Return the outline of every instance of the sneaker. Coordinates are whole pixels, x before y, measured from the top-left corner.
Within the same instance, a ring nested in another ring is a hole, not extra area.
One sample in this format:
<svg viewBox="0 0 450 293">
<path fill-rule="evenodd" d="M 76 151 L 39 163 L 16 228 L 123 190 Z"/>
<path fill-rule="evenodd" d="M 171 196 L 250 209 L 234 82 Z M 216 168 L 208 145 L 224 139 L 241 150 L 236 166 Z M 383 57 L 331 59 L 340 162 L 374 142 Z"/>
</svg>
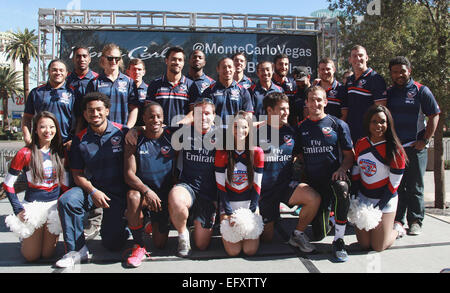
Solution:
<svg viewBox="0 0 450 293">
<path fill-rule="evenodd" d="M 55 263 L 56 267 L 61 268 L 67 268 L 72 267 L 83 262 L 87 261 L 89 257 L 89 253 L 88 249 L 86 245 L 85 245 L 78 251 L 72 251 L 67 253 L 59 260 Z"/>
<path fill-rule="evenodd" d="M 406 235 L 406 231 L 402 224 L 400 222 L 396 221 L 395 223 L 394 221 L 394 231 L 395 229 L 398 233 L 398 235 L 396 239 L 402 238 L 402 237 Z"/>
<path fill-rule="evenodd" d="M 187 257 L 189 256 L 191 252 L 191 248 L 189 239 L 185 239 L 180 237 L 178 237 L 178 244 L 177 255 L 180 257 Z"/>
<path fill-rule="evenodd" d="M 345 244 L 343 239 L 341 238 L 336 239 L 338 240 L 333 241 L 332 245 L 333 253 L 333 254 L 335 258 L 338 262 L 346 262 L 348 259 L 348 255 L 345 249 Z"/>
<path fill-rule="evenodd" d="M 420 235 L 422 231 L 421 227 L 418 223 L 414 223 L 409 227 L 408 234 L 408 235 L 412 235 L 417 236 L 415 235 Z"/>
<path fill-rule="evenodd" d="M 127 262 L 127 266 L 130 267 L 136 268 L 140 266 L 143 260 L 147 259 L 150 255 L 146 250 L 144 247 L 141 247 L 137 244 L 133 247 L 131 255 L 128 257 Z"/>
<path fill-rule="evenodd" d="M 290 213 L 295 212 L 295 211 L 298 207 L 299 206 L 295 206 L 291 208 L 290 208 L 285 204 L 284 203 L 280 203 L 279 209 L 280 207 L 280 213 Z"/>
<path fill-rule="evenodd" d="M 307 235 L 303 233 L 302 234 L 298 234 L 292 233 L 292 234 L 288 242 L 289 245 L 299 248 L 302 252 L 309 253 L 314 251 L 316 247 L 312 244 L 311 244 L 309 239 Z"/>
</svg>

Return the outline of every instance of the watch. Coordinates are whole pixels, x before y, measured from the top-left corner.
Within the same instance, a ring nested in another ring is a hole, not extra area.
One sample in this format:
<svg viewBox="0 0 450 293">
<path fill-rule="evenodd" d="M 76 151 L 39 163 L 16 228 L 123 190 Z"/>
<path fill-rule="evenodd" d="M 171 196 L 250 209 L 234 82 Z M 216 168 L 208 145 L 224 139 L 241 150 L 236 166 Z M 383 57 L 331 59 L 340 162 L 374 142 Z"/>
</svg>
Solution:
<svg viewBox="0 0 450 293">
<path fill-rule="evenodd" d="M 424 141 L 425 144 L 428 144 L 429 143 L 429 139 L 427 139 L 423 138 L 422 141 Z"/>
</svg>

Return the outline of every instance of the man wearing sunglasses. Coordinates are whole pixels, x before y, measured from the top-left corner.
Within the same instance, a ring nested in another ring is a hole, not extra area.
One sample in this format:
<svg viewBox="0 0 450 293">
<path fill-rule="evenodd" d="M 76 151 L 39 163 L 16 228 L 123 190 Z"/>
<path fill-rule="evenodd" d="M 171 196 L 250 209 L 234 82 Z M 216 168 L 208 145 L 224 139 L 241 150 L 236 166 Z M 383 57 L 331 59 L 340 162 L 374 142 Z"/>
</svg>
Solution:
<svg viewBox="0 0 450 293">
<path fill-rule="evenodd" d="M 87 93 L 92 92 L 101 92 L 111 99 L 111 107 L 108 119 L 113 122 L 125 125 L 131 128 L 135 125 L 138 116 L 137 99 L 138 99 L 137 88 L 134 80 L 122 73 L 123 67 L 122 54 L 120 48 L 114 44 L 107 44 L 102 51 L 102 55 L 100 59 L 100 65 L 104 71 L 100 75 L 89 82 L 87 89 Z"/>
</svg>

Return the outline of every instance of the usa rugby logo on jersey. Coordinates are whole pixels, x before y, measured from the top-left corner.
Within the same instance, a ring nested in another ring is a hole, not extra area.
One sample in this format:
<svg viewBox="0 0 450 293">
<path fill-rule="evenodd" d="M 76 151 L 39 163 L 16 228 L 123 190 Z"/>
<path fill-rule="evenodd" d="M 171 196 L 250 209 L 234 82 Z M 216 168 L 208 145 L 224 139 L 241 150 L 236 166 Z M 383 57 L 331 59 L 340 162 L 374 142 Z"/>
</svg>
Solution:
<svg viewBox="0 0 450 293">
<path fill-rule="evenodd" d="M 365 159 L 361 159 L 359 163 L 361 168 L 363 172 L 367 177 L 371 177 L 376 174 L 377 170 L 376 163 L 372 161 Z"/>
<path fill-rule="evenodd" d="M 60 102 L 64 103 L 65 104 L 70 104 L 70 100 L 72 96 L 72 94 L 67 92 L 63 92 L 61 95 Z"/>
<path fill-rule="evenodd" d="M 322 132 L 325 136 L 329 137 L 327 136 L 331 136 L 332 128 L 330 127 L 324 127 L 322 128 Z"/>
<path fill-rule="evenodd" d="M 407 94 L 407 97 L 405 101 L 406 104 L 414 104 L 415 102 L 415 97 L 417 94 L 417 93 L 414 89 L 413 91 L 409 91 Z"/>
<path fill-rule="evenodd" d="M 291 146 L 292 144 L 292 136 L 290 135 L 285 135 L 283 138 L 285 143 L 287 144 L 285 145 Z"/>
<path fill-rule="evenodd" d="M 122 139 L 120 136 L 116 136 L 112 138 L 111 139 L 111 143 L 114 147 L 115 146 L 119 145 Z"/>
<path fill-rule="evenodd" d="M 163 155 L 167 155 L 170 151 L 171 150 L 170 146 L 162 146 L 161 148 L 161 152 Z"/>
<path fill-rule="evenodd" d="M 364 80 L 360 80 L 358 84 L 359 89 L 360 88 L 364 88 L 363 87 L 366 83 L 368 81 Z"/>
</svg>

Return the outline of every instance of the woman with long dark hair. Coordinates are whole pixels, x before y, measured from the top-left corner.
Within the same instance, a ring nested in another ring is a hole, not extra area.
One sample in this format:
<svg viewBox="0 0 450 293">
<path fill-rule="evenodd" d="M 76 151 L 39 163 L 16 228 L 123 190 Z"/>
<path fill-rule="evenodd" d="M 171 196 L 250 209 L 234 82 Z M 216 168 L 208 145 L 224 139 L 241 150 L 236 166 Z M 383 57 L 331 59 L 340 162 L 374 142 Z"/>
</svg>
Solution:
<svg viewBox="0 0 450 293">
<path fill-rule="evenodd" d="M 235 148 L 232 150 L 216 150 L 215 160 L 216 172 L 216 182 L 218 187 L 221 207 L 221 229 L 224 247 L 228 255 L 232 256 L 236 256 L 242 251 L 247 255 L 255 255 L 259 246 L 259 237 L 262 232 L 263 226 L 262 219 L 259 215 L 255 215 L 258 205 L 258 201 L 261 189 L 262 175 L 264 164 L 264 154 L 261 148 L 257 147 L 251 147 L 249 137 L 250 127 L 252 124 L 251 117 L 244 111 L 239 111 L 235 117 L 233 131 Z M 251 226 L 252 228 L 246 229 Z"/>
<path fill-rule="evenodd" d="M 373 249 L 377 251 L 381 251 L 388 248 L 392 245 L 396 238 L 401 237 L 406 233 L 402 226 L 394 222 L 398 200 L 397 189 L 401 181 L 407 158 L 404 150 L 398 138 L 394 128 L 394 122 L 390 111 L 384 106 L 373 105 L 367 112 L 363 124 L 363 128 L 367 136 L 359 140 L 356 145 L 355 151 L 356 164 L 353 169 L 353 180 L 352 187 L 353 193 L 357 195 L 358 204 L 355 209 L 372 206 L 379 209 L 382 213 L 380 222 L 373 228 L 363 228 L 357 220 L 356 227 L 356 233 L 358 241 L 364 249 Z"/>
<path fill-rule="evenodd" d="M 61 193 L 67 189 L 67 175 L 64 168 L 64 153 L 60 127 L 55 115 L 47 111 L 42 111 L 34 117 L 32 127 L 33 131 L 31 144 L 19 150 L 11 163 L 8 174 L 5 179 L 3 186 L 14 211 L 14 215 L 9 215 L 5 220 L 6 224 L 14 233 L 18 234 L 22 242 L 21 252 L 27 261 L 34 261 L 43 258 L 48 258 L 52 256 L 55 250 L 61 228 L 56 207 L 56 202 Z M 14 184 L 19 174 L 22 170 L 26 173 L 27 185 L 24 202 L 20 202 L 14 188 Z"/>
</svg>

